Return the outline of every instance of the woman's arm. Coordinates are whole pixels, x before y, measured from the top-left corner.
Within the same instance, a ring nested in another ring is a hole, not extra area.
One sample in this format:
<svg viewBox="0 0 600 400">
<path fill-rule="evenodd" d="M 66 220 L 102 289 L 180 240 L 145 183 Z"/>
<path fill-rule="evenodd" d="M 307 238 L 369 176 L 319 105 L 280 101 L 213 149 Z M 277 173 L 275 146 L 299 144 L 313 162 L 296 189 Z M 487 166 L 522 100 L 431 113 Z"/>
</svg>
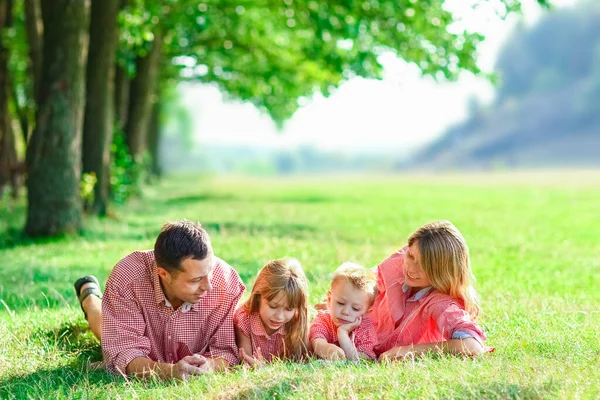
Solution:
<svg viewBox="0 0 600 400">
<path fill-rule="evenodd" d="M 381 354 L 378 360 L 393 360 L 402 359 L 408 357 L 425 355 L 430 352 L 452 354 L 468 356 L 477 356 L 483 353 L 484 349 L 480 342 L 473 338 L 469 337 L 464 339 L 452 339 L 447 341 L 427 343 L 412 345 L 395 347 Z"/>
</svg>

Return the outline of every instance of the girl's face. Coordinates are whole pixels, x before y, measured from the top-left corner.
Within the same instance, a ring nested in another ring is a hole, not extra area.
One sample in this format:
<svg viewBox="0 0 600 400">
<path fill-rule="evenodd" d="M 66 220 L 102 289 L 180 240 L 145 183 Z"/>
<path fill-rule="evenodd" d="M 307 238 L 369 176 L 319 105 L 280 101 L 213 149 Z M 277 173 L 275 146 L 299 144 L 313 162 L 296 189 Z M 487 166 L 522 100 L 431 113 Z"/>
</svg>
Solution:
<svg viewBox="0 0 600 400">
<path fill-rule="evenodd" d="M 284 292 L 280 292 L 270 301 L 263 296 L 261 296 L 259 311 L 259 314 L 264 327 L 267 334 L 271 335 L 281 328 L 286 323 L 290 321 L 294 318 L 296 311 L 294 308 L 290 308 L 287 297 Z"/>
<path fill-rule="evenodd" d="M 408 286 L 416 288 L 423 288 L 431 285 L 430 281 L 423 270 L 420 263 L 420 254 L 417 241 L 415 241 L 407 250 L 404 257 L 404 274 L 405 282 Z"/>
</svg>

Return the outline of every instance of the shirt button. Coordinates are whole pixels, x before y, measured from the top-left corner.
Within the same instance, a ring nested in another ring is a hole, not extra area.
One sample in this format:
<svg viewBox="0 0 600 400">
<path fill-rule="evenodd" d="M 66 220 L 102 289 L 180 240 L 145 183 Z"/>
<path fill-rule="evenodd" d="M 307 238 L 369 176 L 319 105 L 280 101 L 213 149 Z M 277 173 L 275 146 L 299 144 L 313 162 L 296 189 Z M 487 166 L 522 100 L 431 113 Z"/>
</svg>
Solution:
<svg viewBox="0 0 600 400">
<path fill-rule="evenodd" d="M 168 338 L 170 341 L 172 337 L 169 335 Z"/>
</svg>

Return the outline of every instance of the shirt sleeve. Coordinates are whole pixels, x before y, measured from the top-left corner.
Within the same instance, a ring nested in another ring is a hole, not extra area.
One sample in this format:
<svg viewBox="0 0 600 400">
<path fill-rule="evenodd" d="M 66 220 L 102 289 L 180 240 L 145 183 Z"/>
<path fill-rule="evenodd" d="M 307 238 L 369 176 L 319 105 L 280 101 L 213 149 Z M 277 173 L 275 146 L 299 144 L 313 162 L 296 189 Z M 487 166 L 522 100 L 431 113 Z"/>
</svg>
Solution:
<svg viewBox="0 0 600 400">
<path fill-rule="evenodd" d="M 151 351 L 151 343 L 149 338 L 144 336 L 146 325 L 142 312 L 130 288 L 117 286 L 109 277 L 102 301 L 102 324 L 101 343 L 104 360 L 108 371 L 115 373 L 126 374 L 127 365 L 134 359 L 138 357 L 148 357 Z"/>
<path fill-rule="evenodd" d="M 251 338 L 251 333 L 250 320 L 249 315 L 245 312 L 243 307 L 239 307 L 236 311 L 234 315 L 234 326 L 241 330 L 244 335 Z"/>
<path fill-rule="evenodd" d="M 329 313 L 318 313 L 314 320 L 312 322 L 310 326 L 309 333 L 309 341 L 311 342 L 316 339 L 323 339 L 330 343 L 335 342 L 332 336 L 328 327 L 327 318 L 329 318 Z"/>
<path fill-rule="evenodd" d="M 219 318 L 211 322 L 216 328 L 213 332 L 206 350 L 202 355 L 213 358 L 223 358 L 231 365 L 235 365 L 239 363 L 238 354 L 238 349 L 235 338 L 235 333 L 233 321 L 234 315 L 234 311 L 243 293 L 245 288 L 238 275 L 234 273 L 228 278 L 238 280 L 228 288 L 228 294 L 224 296 L 222 306 L 223 308 L 219 314 Z"/>
<path fill-rule="evenodd" d="M 468 337 L 472 337 L 482 344 L 486 338 L 484 332 L 479 325 L 472 320 L 468 312 L 460 305 L 455 301 L 441 302 L 432 307 L 432 317 L 436 322 L 438 328 L 446 340 L 455 339 L 463 339 Z"/>
<path fill-rule="evenodd" d="M 372 322 L 369 318 L 365 318 L 357 329 L 354 340 L 355 347 L 358 352 L 363 353 L 372 359 L 376 358 L 375 357 L 374 347 L 377 343 L 377 337 L 376 333 L 375 328 Z"/>
</svg>

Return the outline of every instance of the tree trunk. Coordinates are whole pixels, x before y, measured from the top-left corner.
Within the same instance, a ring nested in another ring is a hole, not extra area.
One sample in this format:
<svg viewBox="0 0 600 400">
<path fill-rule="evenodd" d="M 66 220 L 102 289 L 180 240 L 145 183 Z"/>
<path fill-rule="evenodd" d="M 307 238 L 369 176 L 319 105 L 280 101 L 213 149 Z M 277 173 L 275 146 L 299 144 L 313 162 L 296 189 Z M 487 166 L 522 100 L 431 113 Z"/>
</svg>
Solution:
<svg viewBox="0 0 600 400">
<path fill-rule="evenodd" d="M 29 48 L 29 53 L 31 61 L 31 70 L 33 78 L 33 84 L 34 98 L 36 102 L 38 100 L 42 70 L 42 37 L 43 27 L 39 3 L 39 0 L 25 0 L 25 20 L 28 44 Z"/>
<path fill-rule="evenodd" d="M 114 78 L 115 60 L 117 45 L 117 16 L 121 0 L 91 0 L 90 38 L 86 84 L 86 103 L 83 134 L 83 155 L 82 160 L 84 173 L 95 173 L 97 180 L 94 190 L 94 200 L 93 211 L 100 215 L 105 215 L 108 202 L 109 185 L 110 147 L 112 141 L 114 118 Z"/>
<path fill-rule="evenodd" d="M 12 90 L 8 72 L 9 51 L 4 44 L 6 39 L 3 37 L 6 29 L 12 25 L 13 0 L 0 0 L 0 185 L 2 185 L 10 180 L 10 171 L 17 162 L 16 143 L 14 139 L 8 105 Z"/>
<path fill-rule="evenodd" d="M 155 35 L 151 50 L 147 56 L 143 58 L 138 58 L 136 65 L 136 75 L 131 84 L 128 113 L 127 121 L 125 127 L 125 131 L 129 150 L 134 159 L 138 162 L 146 149 L 147 139 L 147 132 L 150 118 L 152 103 L 152 97 L 157 84 L 160 57 L 162 50 L 162 35 L 159 30 Z"/>
<path fill-rule="evenodd" d="M 149 125 L 148 134 L 148 150 L 151 158 L 150 161 L 150 176 L 155 178 L 160 176 L 162 171 L 161 171 L 159 155 L 160 132 L 160 118 L 161 108 L 160 97 L 153 103 Z"/>
<path fill-rule="evenodd" d="M 122 131 L 126 124 L 128 108 L 130 81 L 127 71 L 117 63 L 115 66 L 115 93 L 114 105 L 117 128 Z M 128 6 L 129 0 L 120 0 L 120 10 L 122 10 Z"/>
<path fill-rule="evenodd" d="M 4 37 L 5 29 L 11 25 L 12 15 L 12 0 L 0 0 L 0 187 L 8 181 L 10 169 L 16 160 L 16 155 L 13 137 L 12 138 L 11 121 L 8 106 L 10 93 L 9 88 L 10 82 L 8 78 L 8 67 L 9 51 L 4 44 L 6 39 Z"/>
<path fill-rule="evenodd" d="M 126 126 L 129 101 L 129 95 L 131 82 L 127 73 L 126 70 L 117 64 L 116 66 L 115 81 L 115 107 L 116 121 L 118 129 L 123 130 Z"/>
<path fill-rule="evenodd" d="M 82 221 L 82 208 L 80 194 L 82 132 L 83 116 L 85 101 L 85 66 L 87 54 L 89 1 L 84 0 L 42 0 L 42 16 L 45 29 L 43 48 L 43 64 L 39 100 L 36 118 L 36 125 L 27 149 L 28 177 L 28 211 L 25 232 L 32 236 L 46 236 L 80 231 Z"/>
</svg>

